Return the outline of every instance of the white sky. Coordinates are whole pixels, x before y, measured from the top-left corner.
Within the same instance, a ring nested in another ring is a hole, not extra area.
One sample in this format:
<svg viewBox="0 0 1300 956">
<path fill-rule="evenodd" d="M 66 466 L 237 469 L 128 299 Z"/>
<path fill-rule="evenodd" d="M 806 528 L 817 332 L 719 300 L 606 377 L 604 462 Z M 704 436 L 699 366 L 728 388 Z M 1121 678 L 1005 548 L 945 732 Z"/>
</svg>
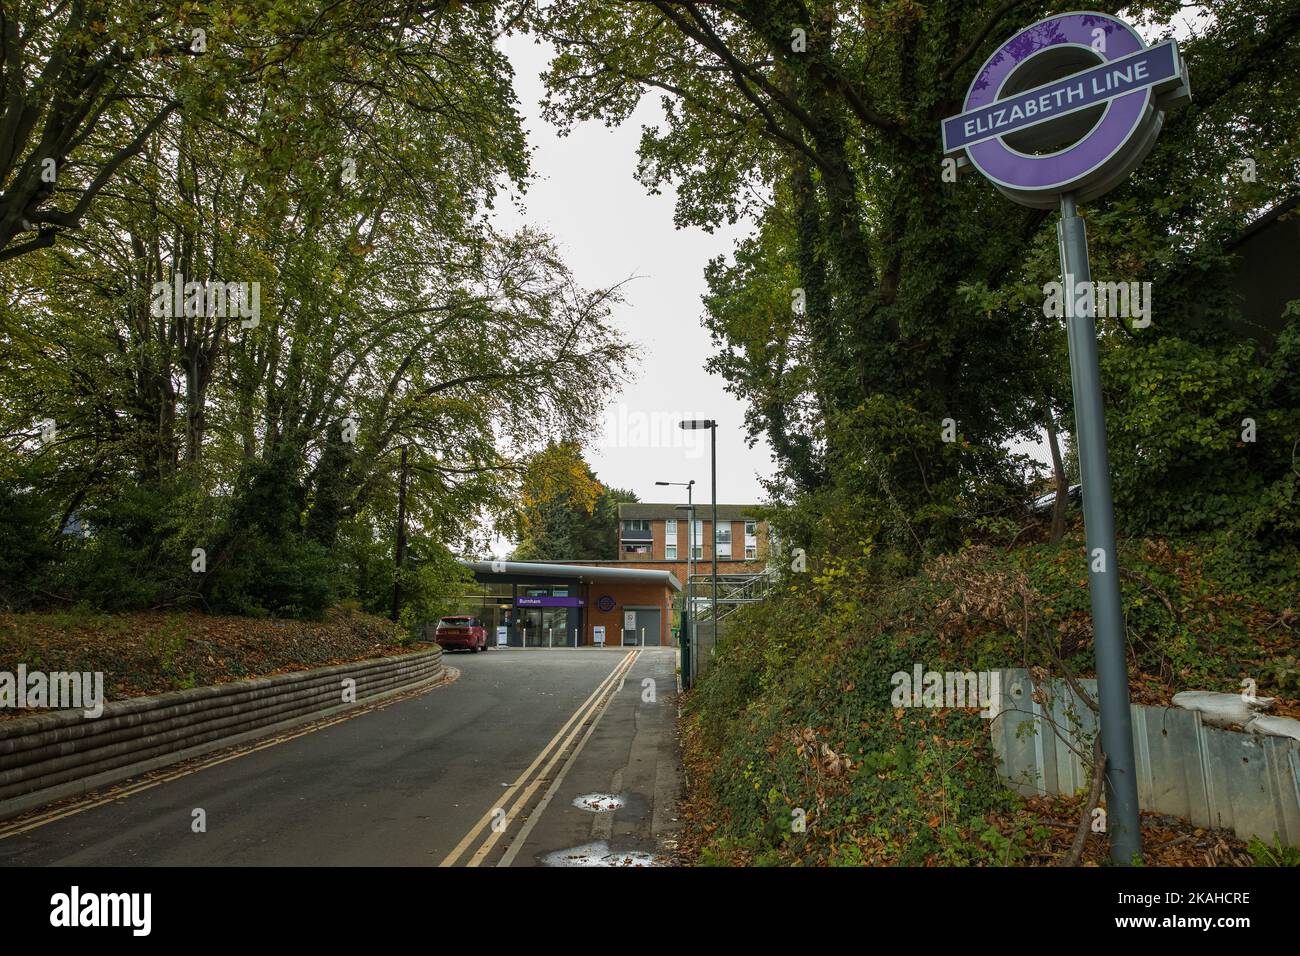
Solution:
<svg viewBox="0 0 1300 956">
<path fill-rule="evenodd" d="M 723 379 L 705 373 L 704 363 L 713 350 L 708 332 L 701 325 L 704 266 L 710 257 L 731 251 L 749 229 L 720 230 L 711 235 L 698 229 L 676 230 L 672 218 L 675 197 L 671 188 L 654 197 L 634 179 L 641 126 L 656 123 L 660 113 L 657 97 L 646 97 L 632 118 L 616 129 L 588 121 L 563 138 L 539 114 L 543 88 L 539 75 L 549 60 L 550 47 L 516 34 L 501 44 L 516 69 L 516 90 L 534 154 L 533 167 L 539 178 L 522 199 L 522 212 L 502 202 L 496 222 L 506 228 L 529 223 L 553 235 L 578 282 L 588 288 L 605 287 L 635 276 L 623 289 L 625 302 L 616 308 L 612 320 L 641 350 L 634 377 L 609 403 L 605 435 L 587 452 L 588 461 L 604 484 L 631 490 L 643 501 L 685 501 L 685 488 L 655 488 L 654 481 L 696 481 L 695 502 L 709 500 L 710 471 L 707 430 L 688 434 L 675 427 L 675 419 L 713 418 L 718 421 L 718 500 L 727 503 L 748 503 L 763 498 L 758 476 L 773 473 L 770 451 L 764 441 L 750 449 L 744 442 L 743 405 L 725 392 Z"/>
</svg>

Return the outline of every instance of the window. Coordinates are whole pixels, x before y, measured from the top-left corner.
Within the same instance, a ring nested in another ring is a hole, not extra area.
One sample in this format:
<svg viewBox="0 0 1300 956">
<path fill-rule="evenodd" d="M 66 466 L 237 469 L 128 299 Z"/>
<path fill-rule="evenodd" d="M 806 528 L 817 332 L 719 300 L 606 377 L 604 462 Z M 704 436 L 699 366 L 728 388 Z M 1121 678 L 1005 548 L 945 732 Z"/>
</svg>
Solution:
<svg viewBox="0 0 1300 956">
<path fill-rule="evenodd" d="M 731 558 L 731 528 L 729 523 L 724 525 L 720 525 L 716 530 L 715 545 L 716 553 L 719 558 Z"/>
<path fill-rule="evenodd" d="M 628 554 L 649 555 L 651 551 L 650 544 L 634 543 L 628 543 L 623 545 L 623 553 Z"/>
<path fill-rule="evenodd" d="M 674 542 L 665 544 L 665 558 L 668 560 L 676 560 L 677 556 L 677 544 Z"/>
<path fill-rule="evenodd" d="M 745 535 L 747 539 L 756 537 L 757 521 L 745 521 Z"/>
<path fill-rule="evenodd" d="M 665 532 L 666 538 L 671 540 L 676 538 L 678 532 L 677 527 L 677 519 L 665 519 Z"/>
<path fill-rule="evenodd" d="M 696 520 L 691 523 L 691 554 L 693 559 L 703 559 L 702 541 L 704 532 L 703 528 L 704 522 L 701 520 Z"/>
<path fill-rule="evenodd" d="M 756 545 L 745 544 L 745 560 L 757 560 L 757 549 Z"/>
<path fill-rule="evenodd" d="M 635 531 L 650 532 L 650 521 L 647 519 L 630 519 L 623 521 L 623 528 L 624 532 Z"/>
</svg>

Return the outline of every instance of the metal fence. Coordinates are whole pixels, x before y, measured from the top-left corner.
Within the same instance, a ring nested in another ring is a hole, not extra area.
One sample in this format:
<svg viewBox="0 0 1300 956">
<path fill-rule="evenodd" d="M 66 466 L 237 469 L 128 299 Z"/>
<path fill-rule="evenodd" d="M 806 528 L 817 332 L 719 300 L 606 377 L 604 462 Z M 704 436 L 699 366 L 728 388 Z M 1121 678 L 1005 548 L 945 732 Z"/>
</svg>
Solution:
<svg viewBox="0 0 1300 956">
<path fill-rule="evenodd" d="M 705 673 L 711 664 L 719 633 L 725 634 L 726 628 L 726 622 L 699 621 L 695 628 L 695 647 L 693 651 L 693 671 L 696 678 Z"/>
<path fill-rule="evenodd" d="M 1289 738 L 1256 735 L 1205 725 L 1196 711 L 1133 704 L 1132 711 L 1139 803 L 1141 809 L 1179 816 L 1199 826 L 1227 828 L 1244 840 L 1256 835 L 1270 844 L 1276 835 L 1285 845 L 1300 846 L 1300 742 Z M 1052 683 L 1042 703 L 1035 700 L 1033 679 L 1025 669 L 1009 669 L 1001 672 L 1001 708 L 991 727 L 992 740 L 1000 762 L 999 772 L 1009 785 L 1024 795 L 1049 794 L 1071 795 L 1086 787 L 1087 778 L 1082 759 L 1052 730 L 1052 722 L 1077 750 L 1088 755 L 1096 725 L 1092 711 L 1061 681 Z M 1095 681 L 1078 681 L 1091 696 L 1096 694 Z"/>
</svg>

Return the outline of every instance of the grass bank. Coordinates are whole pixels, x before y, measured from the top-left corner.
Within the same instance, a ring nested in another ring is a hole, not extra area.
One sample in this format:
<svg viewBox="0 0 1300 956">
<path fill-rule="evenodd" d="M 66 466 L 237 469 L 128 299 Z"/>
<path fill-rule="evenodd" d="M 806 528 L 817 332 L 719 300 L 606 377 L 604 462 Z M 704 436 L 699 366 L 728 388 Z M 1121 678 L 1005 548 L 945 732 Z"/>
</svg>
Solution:
<svg viewBox="0 0 1300 956">
<path fill-rule="evenodd" d="M 356 611 L 334 610 L 318 621 L 216 616 L 193 613 L 149 613 L 41 612 L 0 614 L 0 671 L 16 672 L 19 663 L 30 670 L 103 672 L 108 701 L 255 677 L 260 677 L 400 653 L 415 648 L 406 634 L 386 619 Z M 0 719 L 22 716 L 23 710 L 0 709 Z"/>
<path fill-rule="evenodd" d="M 978 671 L 1002 667 L 1044 667 L 1090 677 L 1092 647 L 1083 541 L 1077 533 L 1060 543 L 1010 547 L 976 544 L 930 562 L 915 576 L 883 581 L 871 549 L 795 575 L 769 600 L 737 614 L 712 666 L 685 703 L 683 733 L 691 788 L 687 807 L 689 859 L 699 864 L 906 865 L 1045 864 L 1063 857 L 1080 811 L 1076 801 L 1025 801 L 1000 784 L 986 722 L 975 710 L 895 708 L 890 677 L 919 663 L 932 670 Z M 1245 572 L 1218 544 L 1137 539 L 1120 546 L 1134 700 L 1156 704 L 1185 689 L 1238 690 L 1242 678 L 1254 678 L 1260 694 L 1284 698 L 1280 712 L 1298 715 L 1297 613 L 1294 575 Z M 1165 818 L 1144 820 L 1149 863 L 1241 863 L 1250 859 L 1240 841 Z M 1084 861 L 1105 859 L 1101 838 L 1090 837 Z"/>
</svg>

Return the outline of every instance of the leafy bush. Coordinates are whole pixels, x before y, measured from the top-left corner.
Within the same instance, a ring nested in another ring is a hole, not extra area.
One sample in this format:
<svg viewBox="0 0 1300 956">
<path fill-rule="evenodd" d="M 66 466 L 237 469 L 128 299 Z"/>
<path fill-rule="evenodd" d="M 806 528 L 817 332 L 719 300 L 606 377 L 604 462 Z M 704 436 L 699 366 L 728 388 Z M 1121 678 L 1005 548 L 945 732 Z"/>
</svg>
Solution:
<svg viewBox="0 0 1300 956">
<path fill-rule="evenodd" d="M 1300 320 L 1293 316 L 1267 359 L 1260 359 L 1254 342 L 1204 343 L 1173 336 L 1156 337 L 1103 351 L 1103 379 L 1107 388 L 1107 420 L 1117 521 L 1133 534 L 1182 534 L 1199 531 L 1240 529 L 1240 537 L 1266 549 L 1300 539 L 1300 509 L 1297 505 L 1296 435 L 1300 434 L 1300 396 L 1297 392 L 1295 369 L 1300 366 Z"/>
<path fill-rule="evenodd" d="M 0 606 L 11 608 L 28 604 L 32 597 L 32 585 L 48 563 L 54 558 L 53 523 L 47 515 L 53 506 L 35 492 L 25 492 L 0 485 Z"/>
<path fill-rule="evenodd" d="M 1248 850 L 1257 866 L 1282 867 L 1300 867 L 1300 849 L 1282 843 L 1275 832 L 1272 844 L 1265 843 L 1257 837 L 1253 837 L 1248 844 Z"/>
<path fill-rule="evenodd" d="M 701 862 L 830 864 L 1014 864 L 1044 842 L 1040 826 L 997 776 L 988 723 L 973 710 L 894 708 L 890 675 L 919 663 L 927 670 L 980 671 L 1006 667 L 1049 666 L 1059 673 L 1058 654 L 1075 674 L 1087 676 L 1094 666 L 1084 541 L 1077 528 L 1061 542 L 1005 549 L 976 544 L 928 561 L 909 577 L 884 577 L 869 542 L 859 542 L 859 555 L 829 559 L 789 578 L 767 601 L 733 614 L 713 662 L 686 704 L 687 761 L 705 799 Z M 1212 536 L 1202 539 L 1121 541 L 1120 556 L 1134 698 L 1148 703 L 1167 702 L 1174 692 L 1187 689 L 1235 690 L 1242 676 L 1254 677 L 1265 694 L 1285 693 L 1294 683 L 1294 588 L 1278 581 L 1233 585 L 1247 576 Z M 806 813 L 806 833 L 791 828 L 794 810 Z"/>
</svg>

